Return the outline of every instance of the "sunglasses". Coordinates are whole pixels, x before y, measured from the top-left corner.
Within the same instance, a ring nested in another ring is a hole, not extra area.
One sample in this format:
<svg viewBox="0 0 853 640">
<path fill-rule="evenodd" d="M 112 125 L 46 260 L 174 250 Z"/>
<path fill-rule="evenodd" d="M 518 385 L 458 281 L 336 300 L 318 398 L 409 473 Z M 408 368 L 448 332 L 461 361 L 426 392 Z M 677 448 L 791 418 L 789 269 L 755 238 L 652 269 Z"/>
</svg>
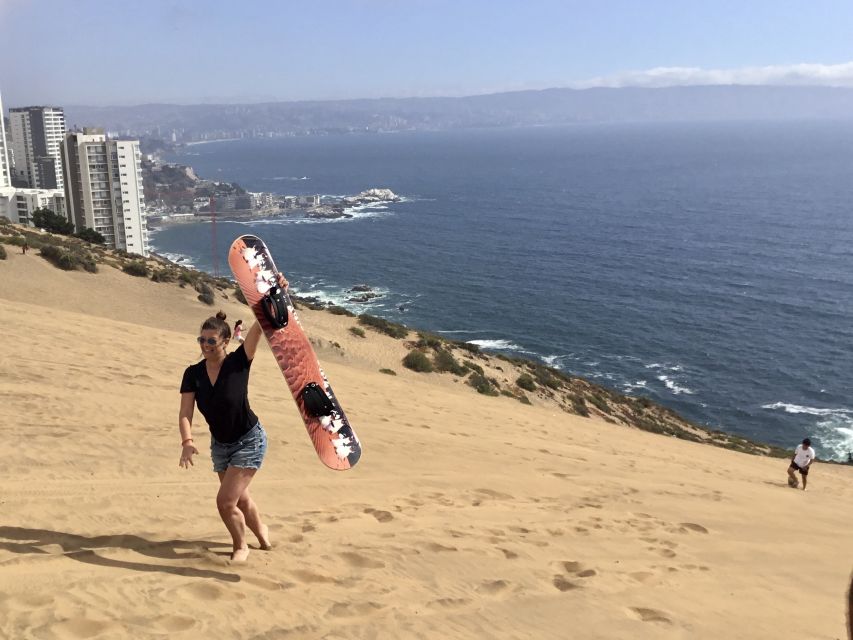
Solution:
<svg viewBox="0 0 853 640">
<path fill-rule="evenodd" d="M 212 346 L 216 345 L 219 341 L 215 338 L 205 338 L 201 336 L 200 335 L 197 339 L 197 340 L 200 345 L 206 344 Z"/>
</svg>

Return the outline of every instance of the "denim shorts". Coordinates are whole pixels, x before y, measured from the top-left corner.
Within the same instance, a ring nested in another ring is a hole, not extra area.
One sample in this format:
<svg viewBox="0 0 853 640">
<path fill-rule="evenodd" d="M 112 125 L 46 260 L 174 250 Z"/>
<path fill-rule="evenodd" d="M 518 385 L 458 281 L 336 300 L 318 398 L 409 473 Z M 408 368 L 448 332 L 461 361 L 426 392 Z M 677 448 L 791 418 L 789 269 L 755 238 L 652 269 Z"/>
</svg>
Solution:
<svg viewBox="0 0 853 640">
<path fill-rule="evenodd" d="M 213 471 L 218 472 L 223 472 L 230 466 L 251 469 L 260 469 L 267 449 L 267 434 L 259 422 L 258 424 L 245 434 L 237 441 L 233 443 L 220 443 L 211 436 L 211 456 L 213 463 Z"/>
</svg>

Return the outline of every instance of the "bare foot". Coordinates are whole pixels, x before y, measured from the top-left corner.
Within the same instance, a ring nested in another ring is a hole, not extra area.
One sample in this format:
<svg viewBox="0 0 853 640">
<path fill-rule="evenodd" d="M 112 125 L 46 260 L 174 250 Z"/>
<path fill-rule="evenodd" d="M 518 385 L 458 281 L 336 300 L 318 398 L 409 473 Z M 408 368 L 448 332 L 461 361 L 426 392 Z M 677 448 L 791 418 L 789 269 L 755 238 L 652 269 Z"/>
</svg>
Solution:
<svg viewBox="0 0 853 640">
<path fill-rule="evenodd" d="M 269 535 L 269 529 L 267 525 L 261 523 L 260 530 L 260 535 L 258 536 L 259 548 L 262 550 L 270 550 L 272 547 Z"/>
<path fill-rule="evenodd" d="M 249 555 L 250 551 L 249 547 L 244 547 L 239 549 L 234 550 L 231 555 L 231 561 L 241 563 L 246 561 Z"/>
</svg>

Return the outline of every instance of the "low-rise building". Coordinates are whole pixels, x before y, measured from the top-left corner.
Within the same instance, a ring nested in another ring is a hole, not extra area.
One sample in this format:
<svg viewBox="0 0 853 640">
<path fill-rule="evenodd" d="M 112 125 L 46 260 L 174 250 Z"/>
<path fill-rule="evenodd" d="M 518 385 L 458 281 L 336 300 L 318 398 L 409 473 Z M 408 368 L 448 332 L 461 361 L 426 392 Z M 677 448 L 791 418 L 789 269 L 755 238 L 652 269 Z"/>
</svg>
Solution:
<svg viewBox="0 0 853 640">
<path fill-rule="evenodd" d="M 320 205 L 320 195 L 303 195 L 297 197 L 297 202 L 298 206 L 307 207 L 314 207 Z"/>
<path fill-rule="evenodd" d="M 48 209 L 58 215 L 66 217 L 65 197 L 63 189 L 34 189 L 7 187 L 0 189 L 0 215 L 4 216 L 14 223 L 33 226 L 32 215 L 36 210 L 41 208 Z"/>
</svg>

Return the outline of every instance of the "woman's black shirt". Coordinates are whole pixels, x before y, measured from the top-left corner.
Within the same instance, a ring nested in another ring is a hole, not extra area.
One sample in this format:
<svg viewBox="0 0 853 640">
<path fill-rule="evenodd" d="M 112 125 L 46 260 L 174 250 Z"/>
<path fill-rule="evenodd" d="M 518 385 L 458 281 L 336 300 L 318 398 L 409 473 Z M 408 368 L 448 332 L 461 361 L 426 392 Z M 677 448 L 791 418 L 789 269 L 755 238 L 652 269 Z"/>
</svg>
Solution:
<svg viewBox="0 0 853 640">
<path fill-rule="evenodd" d="M 197 405 L 208 424 L 212 435 L 217 441 L 224 443 L 232 443 L 237 441 L 258 423 L 258 418 L 249 407 L 248 394 L 248 382 L 251 364 L 246 355 L 244 346 L 240 345 L 235 351 L 226 355 L 215 384 L 211 385 L 204 360 L 185 369 L 180 389 L 181 393 L 194 392 Z"/>
</svg>

